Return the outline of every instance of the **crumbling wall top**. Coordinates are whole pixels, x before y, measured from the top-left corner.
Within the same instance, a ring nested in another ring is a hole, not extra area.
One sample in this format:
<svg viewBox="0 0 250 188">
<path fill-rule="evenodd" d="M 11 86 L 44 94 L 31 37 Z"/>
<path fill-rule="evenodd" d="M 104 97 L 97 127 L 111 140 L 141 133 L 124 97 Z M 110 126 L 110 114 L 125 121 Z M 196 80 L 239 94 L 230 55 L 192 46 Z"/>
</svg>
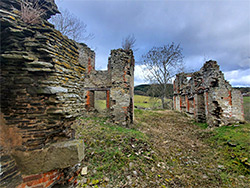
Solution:
<svg viewBox="0 0 250 188">
<path fill-rule="evenodd" d="M 202 72 L 214 70 L 219 70 L 220 67 L 219 66 L 216 61 L 212 60 L 210 60 L 206 62 L 201 69 Z"/>
<path fill-rule="evenodd" d="M 189 73 L 181 73 L 177 75 L 174 84 L 174 109 L 186 112 L 194 117 L 197 121 L 202 122 L 207 122 L 211 126 L 218 126 L 227 125 L 231 123 L 240 122 L 244 121 L 244 114 L 242 110 L 242 97 L 240 93 L 232 88 L 228 81 L 225 80 L 224 75 L 220 70 L 218 65 L 216 61 L 208 60 L 203 66 L 200 70 L 191 74 Z"/>
<path fill-rule="evenodd" d="M 224 87 L 230 89 L 232 88 L 228 81 L 225 80 L 224 75 L 221 71 L 220 72 L 219 66 L 216 61 L 210 60 L 203 65 L 203 66 L 200 70 L 192 73 L 180 73 L 176 75 L 175 85 L 176 89 L 176 93 L 178 88 L 179 92 L 186 93 L 194 93 L 203 90 L 207 90 L 211 88 Z"/>
</svg>

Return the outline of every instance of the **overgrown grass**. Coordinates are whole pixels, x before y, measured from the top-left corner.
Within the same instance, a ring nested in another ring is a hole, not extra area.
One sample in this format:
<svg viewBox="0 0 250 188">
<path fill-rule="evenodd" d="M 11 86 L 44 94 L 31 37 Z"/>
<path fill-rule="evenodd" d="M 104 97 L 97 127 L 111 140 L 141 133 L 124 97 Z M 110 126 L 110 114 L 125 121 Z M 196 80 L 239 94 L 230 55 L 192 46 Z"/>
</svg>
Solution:
<svg viewBox="0 0 250 188">
<path fill-rule="evenodd" d="M 145 108 L 157 108 L 161 107 L 161 100 L 158 98 L 153 98 L 148 96 L 134 95 L 134 105 L 138 107 Z"/>
<path fill-rule="evenodd" d="M 100 111 L 104 111 L 106 108 L 106 100 L 95 100 L 95 107 L 100 113 Z"/>
<path fill-rule="evenodd" d="M 206 129 L 207 124 L 195 124 L 202 129 L 188 127 L 189 121 L 184 121 L 185 117 L 181 114 L 169 111 L 165 112 L 146 111 L 135 109 L 136 123 L 130 128 L 121 127 L 110 122 L 108 118 L 92 117 L 94 118 L 83 118 L 79 119 L 79 124 L 76 130 L 79 138 L 84 140 L 86 146 L 85 151 L 85 159 L 84 166 L 88 166 L 88 171 L 87 175 L 79 176 L 82 181 L 80 187 L 155 187 L 166 187 L 170 185 L 193 185 L 197 182 L 202 185 L 208 185 L 209 179 L 203 180 L 189 178 L 198 172 L 194 170 L 199 167 L 203 173 L 209 172 L 212 177 L 218 177 L 210 181 L 215 181 L 210 185 L 218 185 L 218 181 L 223 182 L 223 186 L 228 187 L 234 184 L 238 177 L 243 175 L 247 179 L 243 181 L 248 181 L 249 174 L 250 144 L 250 124 L 227 127 L 221 127 L 210 130 Z M 190 152 L 190 147 L 181 147 L 185 143 L 185 139 L 192 140 L 189 136 L 196 136 L 192 138 L 195 139 L 197 134 L 192 135 L 193 131 L 197 131 L 199 138 L 204 138 L 204 144 L 209 145 L 208 150 L 197 150 L 197 152 Z M 200 152 L 212 159 L 211 161 L 216 167 L 215 171 L 210 171 L 214 166 L 206 167 L 211 164 L 207 160 L 195 158 L 203 155 L 196 155 Z M 178 138 L 183 131 L 189 139 L 185 138 L 179 142 Z M 193 159 L 201 162 L 200 166 L 195 163 L 191 163 Z M 185 179 L 180 179 L 179 173 L 186 175 Z M 170 129 L 164 133 L 164 132 L 170 125 Z M 187 162 L 191 162 L 186 165 L 182 166 Z M 221 167 L 216 168 L 219 163 Z M 200 136 L 201 132 L 205 137 Z M 194 169 L 190 166 L 189 165 L 194 165 Z M 169 151 L 165 149 L 168 146 Z M 165 166 L 164 169 L 161 165 Z"/>
<path fill-rule="evenodd" d="M 140 119 L 140 122 L 137 123 L 145 122 L 144 121 L 148 122 L 149 118 L 153 120 L 154 120 L 154 118 L 161 116 L 163 115 L 156 112 L 158 110 L 148 111 L 147 111 L 139 109 L 135 109 L 134 112 L 136 119 Z M 161 110 L 163 109 L 158 109 Z"/>
<path fill-rule="evenodd" d="M 208 125 L 207 123 L 199 123 L 194 121 L 193 124 L 194 124 L 201 128 L 201 129 L 205 129 L 209 126 Z"/>
<path fill-rule="evenodd" d="M 38 24 L 41 18 L 45 13 L 46 12 L 42 7 L 44 4 L 45 3 L 41 4 L 40 5 L 38 0 L 34 0 L 33 2 L 29 2 L 28 0 L 22 0 L 21 3 L 21 17 L 24 22 L 28 24 Z"/>
<path fill-rule="evenodd" d="M 217 148 L 217 149 L 223 156 L 224 161 L 221 161 L 221 163 L 224 167 L 224 173 L 231 174 L 245 175 L 249 175 L 250 173 L 250 124 L 241 124 L 243 125 L 235 126 L 225 126 L 217 128 L 210 132 L 211 136 L 208 140 L 212 147 Z"/>
<path fill-rule="evenodd" d="M 160 99 L 158 98 L 153 98 L 148 96 L 134 95 L 134 106 L 138 107 L 136 108 L 141 108 L 156 109 L 160 109 L 162 108 L 162 104 Z M 95 100 L 95 108 L 99 111 L 104 111 L 106 108 L 106 100 Z M 167 99 L 166 102 L 171 102 L 171 99 Z"/>
<path fill-rule="evenodd" d="M 222 179 L 224 185 L 228 185 L 229 187 L 234 184 L 235 179 L 241 176 L 244 177 L 249 177 L 250 173 L 250 124 L 243 124 L 228 126 L 224 126 L 212 129 L 209 131 L 205 129 L 209 126 L 205 123 L 197 123 L 195 122 L 193 123 L 205 131 L 201 131 L 201 135 L 206 143 L 215 150 L 215 156 L 220 156 L 216 158 L 218 163 L 221 170 L 220 174 L 220 178 Z"/>
<path fill-rule="evenodd" d="M 243 97 L 244 104 L 245 103 L 250 103 L 250 97 L 249 96 L 247 97 Z"/>
<path fill-rule="evenodd" d="M 136 130 L 123 127 L 110 123 L 107 118 L 81 118 L 81 127 L 78 127 L 77 131 L 81 139 L 84 139 L 86 147 L 85 160 L 85 164 L 88 168 L 87 182 L 82 183 L 82 187 L 86 187 L 88 185 L 93 185 L 104 186 L 108 183 L 104 181 L 106 176 L 112 183 L 116 184 L 126 181 L 126 174 L 129 174 L 129 172 L 136 170 L 136 173 L 141 173 L 140 175 L 144 176 L 145 168 L 150 168 L 151 165 L 148 165 L 148 162 L 154 163 L 156 156 L 152 150 L 148 140 L 147 136 L 141 132 Z"/>
<path fill-rule="evenodd" d="M 148 96 L 134 95 L 134 106 L 141 108 L 147 108 L 154 109 L 161 108 L 161 100 L 158 98 L 153 98 Z M 98 110 L 102 110 L 106 109 L 106 101 L 104 100 L 95 100 L 95 108 Z"/>
<path fill-rule="evenodd" d="M 250 97 L 243 97 L 244 112 L 245 118 L 246 121 L 250 122 Z"/>
</svg>

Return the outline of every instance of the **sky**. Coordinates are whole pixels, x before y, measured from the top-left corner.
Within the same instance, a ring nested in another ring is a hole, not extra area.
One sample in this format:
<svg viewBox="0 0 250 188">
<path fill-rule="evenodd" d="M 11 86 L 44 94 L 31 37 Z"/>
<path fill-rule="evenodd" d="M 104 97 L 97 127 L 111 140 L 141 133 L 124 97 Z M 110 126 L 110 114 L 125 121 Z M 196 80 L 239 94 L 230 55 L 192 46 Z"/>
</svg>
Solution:
<svg viewBox="0 0 250 188">
<path fill-rule="evenodd" d="M 114 49 L 121 48 L 122 39 L 131 34 L 135 35 L 137 51 L 134 52 L 136 62 L 140 62 L 142 55 L 146 53 L 153 47 L 157 47 L 169 44 L 173 42 L 180 45 L 183 50 L 185 68 L 185 72 L 198 71 L 206 61 L 211 59 L 217 61 L 226 78 L 233 87 L 250 87 L 250 0 L 56 0 L 59 9 L 67 9 L 87 25 L 87 33 L 93 33 L 95 37 L 91 40 L 84 41 L 88 46 L 96 52 L 96 69 L 106 69 L 110 50 Z M 141 65 L 136 64 L 135 69 L 135 85 L 147 83 L 144 79 Z"/>
</svg>

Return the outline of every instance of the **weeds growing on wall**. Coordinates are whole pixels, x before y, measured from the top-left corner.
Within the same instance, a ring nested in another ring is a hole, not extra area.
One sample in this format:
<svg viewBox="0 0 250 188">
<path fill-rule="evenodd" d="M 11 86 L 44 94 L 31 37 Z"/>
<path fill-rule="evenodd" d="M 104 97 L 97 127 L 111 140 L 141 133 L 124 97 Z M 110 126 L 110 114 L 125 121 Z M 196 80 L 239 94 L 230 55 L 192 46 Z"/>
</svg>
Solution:
<svg viewBox="0 0 250 188">
<path fill-rule="evenodd" d="M 26 23 L 31 24 L 35 24 L 39 23 L 41 17 L 45 14 L 45 10 L 41 8 L 43 6 L 38 3 L 38 0 L 34 0 L 33 2 L 29 2 L 28 0 L 22 0 L 21 3 L 21 19 Z"/>
</svg>

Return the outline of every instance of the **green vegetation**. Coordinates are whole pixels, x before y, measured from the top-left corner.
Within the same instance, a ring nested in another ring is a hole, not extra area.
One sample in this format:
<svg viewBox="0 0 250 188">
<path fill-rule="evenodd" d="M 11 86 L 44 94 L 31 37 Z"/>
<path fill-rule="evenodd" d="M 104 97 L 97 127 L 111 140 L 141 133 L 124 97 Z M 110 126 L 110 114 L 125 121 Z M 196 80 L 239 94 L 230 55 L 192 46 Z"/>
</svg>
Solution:
<svg viewBox="0 0 250 188">
<path fill-rule="evenodd" d="M 202 129 L 204 129 L 208 128 L 208 124 L 206 123 L 198 123 L 194 121 L 194 123 L 193 124 L 198 126 Z"/>
<path fill-rule="evenodd" d="M 241 93 L 246 93 L 250 92 L 250 87 L 235 87 L 233 88 L 241 91 Z"/>
<path fill-rule="evenodd" d="M 159 97 L 159 95 L 158 95 L 154 92 L 152 92 L 152 88 L 150 84 L 143 84 L 141 85 L 135 86 L 134 90 L 134 94 L 137 95 L 150 96 Z M 172 98 L 173 94 L 173 85 L 171 84 L 167 84 L 167 89 L 169 93 L 171 98 Z M 155 88 L 155 85 L 154 86 Z"/>
<path fill-rule="evenodd" d="M 156 97 L 152 97 L 139 95 L 135 95 L 134 98 L 134 106 L 137 108 L 142 108 L 155 109 L 153 110 L 158 109 L 162 109 L 162 103 L 160 99 Z M 172 99 L 165 99 L 165 104 L 166 108 L 171 109 L 172 107 Z"/>
<path fill-rule="evenodd" d="M 211 146 L 217 149 L 217 151 L 221 154 L 222 158 L 219 164 L 223 165 L 223 172 L 220 174 L 225 183 L 230 183 L 230 179 L 224 177 L 228 177 L 228 173 L 229 174 L 236 176 L 240 175 L 249 176 L 250 172 L 250 124 L 240 124 L 242 125 L 229 126 L 225 126 L 217 128 L 211 132 L 209 138 L 207 139 Z"/>
<path fill-rule="evenodd" d="M 95 108 L 99 111 L 104 111 L 106 108 L 106 100 L 95 100 Z"/>
<path fill-rule="evenodd" d="M 138 121 L 137 125 L 140 130 L 150 135 L 150 139 L 153 144 L 153 148 L 157 148 L 161 157 L 170 170 L 172 176 L 171 181 L 175 186 L 171 184 L 166 187 L 247 187 L 250 181 L 250 176 L 248 163 L 250 147 L 250 128 L 249 124 L 241 125 L 238 127 L 223 127 L 212 129 L 214 130 L 207 129 L 208 125 L 205 123 L 194 123 L 193 120 L 180 113 L 169 111 L 161 111 L 157 112 L 138 110 L 134 113 Z M 232 153 L 237 154 L 234 159 Z M 236 147 L 233 146 L 237 143 Z"/>
<path fill-rule="evenodd" d="M 150 97 L 146 96 L 136 95 L 134 97 L 134 106 L 143 108 L 152 108 L 150 109 L 160 108 L 161 106 L 161 100 L 157 98 Z"/>
<path fill-rule="evenodd" d="M 141 95 L 148 96 L 148 90 L 150 89 L 150 85 L 148 84 L 143 84 L 141 85 L 135 86 L 134 89 L 134 94 L 137 95 Z"/>
<path fill-rule="evenodd" d="M 150 96 L 135 95 L 134 98 L 134 106 L 136 106 L 138 108 L 147 108 L 154 109 L 161 108 L 161 100 L 158 98 L 148 97 Z M 95 100 L 95 107 L 98 111 L 102 111 L 106 109 L 106 101 L 104 100 Z M 167 100 L 170 101 L 170 100 L 171 99 Z"/>
<path fill-rule="evenodd" d="M 85 187 L 89 185 L 104 186 L 108 183 L 114 184 L 114 187 L 121 183 L 128 181 L 127 176 L 132 173 L 146 177 L 151 175 L 144 173 L 150 169 L 157 159 L 157 158 L 153 151 L 146 135 L 137 130 L 123 127 L 110 123 L 107 118 L 99 118 L 80 118 L 81 126 L 78 127 L 77 132 L 80 138 L 84 140 L 86 147 L 85 160 L 85 164 L 88 168 L 88 173 L 86 181 L 81 183 L 81 187 Z M 80 175 L 78 179 L 81 179 Z"/>
<path fill-rule="evenodd" d="M 248 187 L 250 180 L 250 124 L 244 124 L 220 127 L 212 129 L 207 128 L 207 124 L 203 123 L 194 123 L 192 119 L 182 114 L 171 110 L 155 111 L 135 109 L 135 123 L 129 128 L 116 125 L 110 122 L 108 118 L 80 118 L 76 132 L 77 138 L 84 139 L 85 147 L 85 159 L 83 165 L 88 167 L 87 174 L 83 176 L 79 175 L 78 179 L 80 183 L 78 187 L 181 187 Z M 141 95 L 136 100 L 140 102 L 148 99 Z"/>
<path fill-rule="evenodd" d="M 250 103 L 250 97 L 243 97 L 244 104 Z"/>
<path fill-rule="evenodd" d="M 250 97 L 243 97 L 244 109 L 245 120 L 249 122 L 250 122 Z"/>
</svg>

